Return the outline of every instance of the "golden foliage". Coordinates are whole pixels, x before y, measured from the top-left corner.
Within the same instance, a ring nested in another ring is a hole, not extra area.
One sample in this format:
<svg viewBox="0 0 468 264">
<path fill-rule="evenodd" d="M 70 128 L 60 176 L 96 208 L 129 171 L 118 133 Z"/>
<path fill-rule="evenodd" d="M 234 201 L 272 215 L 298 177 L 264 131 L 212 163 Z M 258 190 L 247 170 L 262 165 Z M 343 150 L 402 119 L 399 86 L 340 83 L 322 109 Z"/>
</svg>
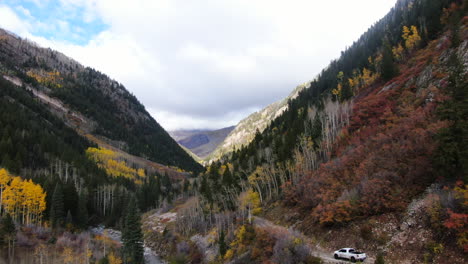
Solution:
<svg viewBox="0 0 468 264">
<path fill-rule="evenodd" d="M 230 259 L 235 254 L 241 254 L 248 250 L 247 249 L 247 248 L 252 242 L 255 238 L 255 231 L 251 225 L 241 225 L 235 232 L 235 237 L 233 241 L 232 241 L 230 245 L 231 249 L 227 251 L 225 255 L 225 259 Z"/>
<path fill-rule="evenodd" d="M 64 262 L 67 263 L 73 263 L 76 257 L 75 258 L 74 251 L 69 247 L 65 247 L 62 253 Z"/>
<path fill-rule="evenodd" d="M 403 59 L 404 51 L 403 45 L 399 44 L 398 45 L 392 48 L 392 52 L 394 57 L 397 61 L 399 61 Z"/>
<path fill-rule="evenodd" d="M 109 264 L 122 264 L 122 259 L 114 254 L 114 252 L 111 252 L 108 256 Z"/>
<path fill-rule="evenodd" d="M 468 184 L 464 185 L 463 184 L 460 180 L 458 183 L 457 181 L 457 185 L 454 189 L 456 198 L 462 201 L 462 206 L 466 207 L 468 210 Z"/>
<path fill-rule="evenodd" d="M 421 38 L 418 32 L 418 30 L 416 26 L 412 25 L 409 29 L 407 26 L 403 26 L 403 31 L 402 38 L 404 39 L 405 43 L 405 47 L 409 50 L 411 50 L 417 46 L 421 40 Z"/>
<path fill-rule="evenodd" d="M 142 182 L 140 179 L 145 177 L 145 172 L 143 168 L 136 169 L 128 166 L 125 161 L 119 159 L 119 155 L 115 152 L 111 150 L 104 148 L 95 148 L 89 147 L 86 152 L 89 158 L 93 160 L 97 163 L 98 167 L 103 168 L 106 172 L 108 174 L 115 177 L 123 177 L 134 180 L 138 183 Z"/>
<path fill-rule="evenodd" d="M 374 73 L 370 70 L 366 69 L 368 68 L 363 68 L 362 79 L 364 87 L 372 83 L 378 78 L 378 74 Z"/>
<path fill-rule="evenodd" d="M 251 189 L 249 189 L 245 194 L 240 196 L 240 207 L 250 209 L 253 215 L 256 215 L 262 212 L 260 197 L 258 193 Z"/>
<path fill-rule="evenodd" d="M 0 200 L 1 207 L 12 216 L 15 220 L 25 224 L 30 224 L 41 223 L 43 211 L 46 209 L 46 193 L 40 185 L 34 183 L 31 179 L 27 180 L 24 180 L 19 177 L 10 175 L 5 169 L 0 169 L 0 187 L 1 191 Z"/>
<path fill-rule="evenodd" d="M 29 77 L 35 78 L 34 79 L 39 83 L 49 87 L 56 88 L 60 88 L 63 86 L 59 83 L 62 79 L 60 72 L 55 70 L 50 72 L 36 71 L 31 70 L 26 73 Z"/>
<path fill-rule="evenodd" d="M 224 257 L 225 260 L 230 260 L 232 259 L 234 255 L 234 251 L 231 249 L 227 250 L 227 251 Z"/>
</svg>

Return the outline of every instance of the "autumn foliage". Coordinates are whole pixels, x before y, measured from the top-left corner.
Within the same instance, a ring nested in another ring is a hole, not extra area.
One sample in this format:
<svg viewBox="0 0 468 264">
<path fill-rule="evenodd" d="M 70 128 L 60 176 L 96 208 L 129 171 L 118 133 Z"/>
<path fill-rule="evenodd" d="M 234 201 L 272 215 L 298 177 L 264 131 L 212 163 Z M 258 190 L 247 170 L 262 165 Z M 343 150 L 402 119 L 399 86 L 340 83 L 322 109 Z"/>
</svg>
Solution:
<svg viewBox="0 0 468 264">
<path fill-rule="evenodd" d="M 0 213 L 9 213 L 15 221 L 25 224 L 40 224 L 42 221 L 42 214 L 46 208 L 46 194 L 40 185 L 36 184 L 31 180 L 24 180 L 17 176 L 10 175 L 5 169 L 0 169 Z"/>
<path fill-rule="evenodd" d="M 55 70 L 54 71 L 34 70 L 30 70 L 26 73 L 29 77 L 33 78 L 39 83 L 46 86 L 53 88 L 61 88 L 63 84 L 59 84 L 61 83 L 63 78 L 62 77 L 59 71 Z"/>
<path fill-rule="evenodd" d="M 430 57 L 440 55 L 440 50 L 433 48 L 436 43 L 431 43 L 428 49 L 417 52 L 411 64 L 403 68 L 402 74 L 393 79 L 385 88 L 380 85 L 371 86 L 371 92 L 355 101 L 349 125 L 344 128 L 339 139 L 334 145 L 330 160 L 324 163 L 316 170 L 307 172 L 298 184 L 288 184 L 284 186 L 286 201 L 290 204 L 295 204 L 308 213 L 310 220 L 325 225 L 341 224 L 356 219 L 384 213 L 403 210 L 415 195 L 423 191 L 435 178 L 432 165 L 432 155 L 437 146 L 434 136 L 441 128 L 447 126 L 447 122 L 439 121 L 435 114 L 436 102 L 427 100 L 428 93 L 417 89 L 408 83 L 420 75 Z M 407 35 L 408 46 L 418 44 L 417 29 L 410 27 Z M 438 93 L 438 89 L 432 89 L 431 94 Z"/>
<path fill-rule="evenodd" d="M 464 185 L 463 182 L 459 181 L 454 189 L 456 199 L 459 201 L 460 207 L 457 213 L 448 208 L 448 219 L 444 222 L 444 226 L 455 233 L 457 238 L 457 244 L 466 252 L 468 252 L 468 214 L 466 213 L 468 210 L 468 185 Z"/>
<path fill-rule="evenodd" d="M 122 177 L 135 180 L 140 183 L 140 179 L 145 177 L 145 173 L 144 169 L 140 168 L 138 169 L 129 167 L 125 161 L 120 159 L 119 155 L 115 152 L 111 150 L 104 148 L 95 148 L 89 147 L 86 152 L 89 158 L 93 160 L 97 163 L 99 167 L 105 169 L 108 175 L 116 177 Z"/>
</svg>

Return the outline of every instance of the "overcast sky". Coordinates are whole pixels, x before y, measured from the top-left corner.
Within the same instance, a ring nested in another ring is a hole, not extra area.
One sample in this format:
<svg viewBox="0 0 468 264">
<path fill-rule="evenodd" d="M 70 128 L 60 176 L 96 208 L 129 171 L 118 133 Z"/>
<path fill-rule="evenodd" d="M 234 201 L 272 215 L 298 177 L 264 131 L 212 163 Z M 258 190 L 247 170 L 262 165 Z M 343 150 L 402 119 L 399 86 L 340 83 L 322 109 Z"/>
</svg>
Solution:
<svg viewBox="0 0 468 264">
<path fill-rule="evenodd" d="M 316 75 L 373 24 L 390 10 L 397 0 L 281 0 L 112 0 L 0 0 L 0 26 L 40 44 L 60 51 L 87 66 L 91 66 L 120 82 L 140 100 L 160 124 L 168 130 L 181 129 L 219 128 L 233 125 L 251 113 L 287 96 L 297 85 L 313 79 Z"/>
</svg>

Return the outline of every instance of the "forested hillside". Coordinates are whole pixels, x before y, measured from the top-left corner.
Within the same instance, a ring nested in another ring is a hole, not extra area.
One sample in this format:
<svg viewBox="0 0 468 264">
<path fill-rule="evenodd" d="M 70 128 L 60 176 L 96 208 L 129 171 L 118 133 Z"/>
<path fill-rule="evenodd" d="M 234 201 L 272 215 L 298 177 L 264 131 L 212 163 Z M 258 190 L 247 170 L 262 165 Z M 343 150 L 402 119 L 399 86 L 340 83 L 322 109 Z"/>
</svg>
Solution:
<svg viewBox="0 0 468 264">
<path fill-rule="evenodd" d="M 0 262 L 6 261 L 31 263 L 36 253 L 40 255 L 42 263 L 68 263 L 70 258 L 94 261 L 110 258 L 128 261 L 144 257 L 121 252 L 118 245 L 102 234 L 96 236 L 88 231 L 89 227 L 102 224 L 124 231 L 122 236 L 134 236 L 139 231 L 130 225 L 139 225 L 139 213 L 168 204 L 189 189 L 191 176 L 204 168 L 190 157 L 146 111 L 136 98 L 121 85 L 95 70 L 83 66 L 55 51 L 41 48 L 30 42 L 0 29 L 0 216 Z M 133 240 L 124 246 L 127 250 L 141 244 L 141 240 Z M 109 250 L 100 251 L 102 245 Z M 133 220 L 128 224 L 130 213 Z"/>
<path fill-rule="evenodd" d="M 69 108 L 79 113 L 88 119 L 88 122 L 79 122 L 78 127 L 88 133 L 104 137 L 110 142 L 123 150 L 135 155 L 145 157 L 153 161 L 172 166 L 176 166 L 185 170 L 197 172 L 201 170 L 201 166 L 185 153 L 160 125 L 149 115 L 142 104 L 120 84 L 94 69 L 86 68 L 62 54 L 52 50 L 41 48 L 29 41 L 15 36 L 3 30 L 0 30 L 0 68 L 2 75 L 17 77 L 25 83 L 53 98 L 58 99 Z"/>
<path fill-rule="evenodd" d="M 143 246 L 149 247 L 171 263 L 337 263 L 332 254 L 338 248 L 353 247 L 366 252 L 370 263 L 466 263 L 468 248 L 468 84 L 468 2 L 464 0 L 398 0 L 394 8 L 383 18 L 377 22 L 314 79 L 303 85 L 286 100 L 250 117 L 232 133 L 247 140 L 241 143 L 232 141 L 228 150 L 205 170 L 181 149 L 123 86 L 94 70 L 86 68 L 57 52 L 41 48 L 0 29 L 0 261 L 43 263 L 143 263 Z M 100 224 L 121 230 L 121 233 L 101 227 L 88 228 Z"/>
<path fill-rule="evenodd" d="M 198 178 L 199 194 L 178 208 L 172 236 L 153 238 L 174 243 L 173 253 L 192 260 L 200 256 L 193 253 L 193 247 L 186 253 L 174 248 L 186 239 L 192 241 L 207 259 L 237 263 L 322 263 L 310 253 L 322 256 L 323 247 L 329 250 L 350 246 L 363 248 L 380 263 L 465 263 L 468 207 L 466 194 L 468 186 L 467 104 L 468 26 L 466 1 L 434 0 L 400 0 L 386 16 L 375 24 L 326 68 L 296 98 L 289 101 L 287 109 L 248 145 L 214 163 Z M 260 217 L 291 227 L 290 231 L 280 230 Z M 212 239 L 218 243 L 200 242 Z"/>
</svg>

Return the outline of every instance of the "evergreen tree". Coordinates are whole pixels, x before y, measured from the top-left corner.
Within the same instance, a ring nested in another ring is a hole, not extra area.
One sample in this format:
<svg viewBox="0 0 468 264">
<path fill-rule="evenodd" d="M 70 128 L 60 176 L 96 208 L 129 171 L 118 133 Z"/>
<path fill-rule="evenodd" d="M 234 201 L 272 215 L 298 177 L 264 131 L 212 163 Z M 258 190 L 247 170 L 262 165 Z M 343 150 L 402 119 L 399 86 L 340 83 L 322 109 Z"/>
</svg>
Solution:
<svg viewBox="0 0 468 264">
<path fill-rule="evenodd" d="M 67 228 L 73 224 L 73 215 L 72 217 L 71 213 L 69 209 L 67 212 L 67 217 L 65 218 L 65 222 L 67 226 Z"/>
<path fill-rule="evenodd" d="M 227 187 L 233 185 L 234 182 L 229 167 L 226 167 L 226 168 L 223 174 L 222 181 L 222 186 L 226 186 Z"/>
<path fill-rule="evenodd" d="M 227 245 L 225 241 L 225 237 L 224 230 L 221 230 L 221 231 L 218 243 L 219 245 L 219 251 L 221 258 L 222 256 L 223 258 L 227 251 Z"/>
<path fill-rule="evenodd" d="M 319 148 L 319 142 L 321 141 L 322 133 L 322 122 L 319 113 L 317 112 L 311 125 L 311 137 L 314 143 L 314 148 L 317 149 Z"/>
<path fill-rule="evenodd" d="M 77 224 L 80 228 L 84 228 L 87 226 L 88 220 L 87 200 L 86 194 L 83 190 L 80 194 L 78 202 L 77 215 L 76 220 Z"/>
<path fill-rule="evenodd" d="M 65 217 L 64 206 L 64 197 L 61 185 L 60 183 L 57 183 L 54 190 L 51 203 L 50 214 L 49 213 L 51 225 L 54 228 L 58 227 L 63 225 L 64 217 Z"/>
<path fill-rule="evenodd" d="M 124 259 L 125 263 L 139 264 L 144 262 L 143 251 L 143 236 L 141 228 L 141 217 L 139 211 L 137 207 L 137 203 L 134 197 L 132 197 L 128 204 L 122 237 L 123 243 L 123 249 Z"/>
<path fill-rule="evenodd" d="M 210 187 L 208 183 L 206 175 L 201 177 L 201 182 L 199 191 L 202 196 L 205 197 L 210 204 L 213 203 L 213 199 Z"/>
<path fill-rule="evenodd" d="M 8 257 L 11 258 L 13 254 L 15 239 L 16 241 L 16 228 L 12 218 L 11 218 L 10 214 L 7 213 L 3 218 L 1 224 L 0 232 L 1 244 L 7 244 L 8 246 Z"/>
<path fill-rule="evenodd" d="M 351 88 L 348 82 L 345 82 L 342 89 L 340 99 L 341 101 L 345 101 L 349 99 L 353 96 L 353 93 Z"/>
<path fill-rule="evenodd" d="M 438 110 L 440 116 L 442 120 L 446 120 L 450 122 L 449 127 L 441 129 L 437 137 L 439 142 L 439 146 L 436 152 L 435 159 L 439 174 L 449 178 L 455 178 L 459 176 L 464 176 L 465 182 L 468 182 L 468 139 L 468 122 L 466 118 L 468 115 L 468 92 L 466 78 L 463 69 L 463 65 L 455 53 L 449 59 L 451 73 L 448 80 L 449 82 L 446 91 L 450 98 L 444 102 Z"/>
<path fill-rule="evenodd" d="M 76 190 L 75 185 L 71 182 L 73 181 L 70 181 L 65 184 L 63 184 L 62 191 L 65 194 L 63 198 L 64 206 L 64 212 L 68 212 L 69 210 L 71 214 L 74 218 L 77 214 L 79 196 Z"/>
<path fill-rule="evenodd" d="M 384 81 L 388 81 L 394 77 L 397 73 L 397 68 L 395 64 L 393 55 L 391 47 L 389 42 L 385 41 L 383 49 L 382 59 L 381 74 L 381 75 L 384 80 Z"/>
<path fill-rule="evenodd" d="M 190 184 L 189 180 L 184 180 L 183 183 L 183 193 L 186 193 L 187 194 L 190 189 Z"/>
</svg>

